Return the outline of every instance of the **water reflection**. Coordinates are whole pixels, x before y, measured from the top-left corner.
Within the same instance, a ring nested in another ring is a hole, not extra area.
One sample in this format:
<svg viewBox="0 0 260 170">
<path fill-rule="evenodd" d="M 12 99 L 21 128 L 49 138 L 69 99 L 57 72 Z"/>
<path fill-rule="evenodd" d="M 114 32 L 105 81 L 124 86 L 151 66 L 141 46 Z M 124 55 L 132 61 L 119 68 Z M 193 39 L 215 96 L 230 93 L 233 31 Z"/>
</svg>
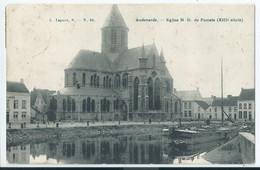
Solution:
<svg viewBox="0 0 260 170">
<path fill-rule="evenodd" d="M 168 139 L 160 134 L 155 135 L 129 136 L 120 136 L 102 137 L 71 140 L 54 140 L 44 143 L 7 147 L 7 160 L 9 163 L 22 164 L 34 163 L 49 164 L 55 163 L 66 164 L 104 164 L 102 163 L 111 164 L 172 164 L 187 163 L 185 156 L 193 154 L 195 154 L 189 151 L 195 151 L 190 148 L 186 151 L 182 151 L 172 147 L 172 146 Z M 201 160 L 200 156 L 192 158 L 191 164 L 195 158 L 195 160 Z M 195 148 L 199 146 L 194 145 Z M 193 145 L 189 146 L 193 148 Z M 183 158 L 179 156 L 184 156 Z"/>
</svg>

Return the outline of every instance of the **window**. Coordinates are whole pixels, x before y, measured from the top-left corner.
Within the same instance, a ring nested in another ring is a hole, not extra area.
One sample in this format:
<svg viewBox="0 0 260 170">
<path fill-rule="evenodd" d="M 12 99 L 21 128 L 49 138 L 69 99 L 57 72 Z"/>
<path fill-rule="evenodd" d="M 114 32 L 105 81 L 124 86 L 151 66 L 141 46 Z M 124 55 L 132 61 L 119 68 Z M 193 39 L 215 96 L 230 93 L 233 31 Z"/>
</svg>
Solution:
<svg viewBox="0 0 260 170">
<path fill-rule="evenodd" d="M 82 78 L 82 86 L 85 86 L 86 84 L 86 75 L 87 74 L 83 73 Z"/>
<path fill-rule="evenodd" d="M 76 77 L 76 73 L 73 73 L 73 86 L 75 86 L 77 82 Z"/>
<path fill-rule="evenodd" d="M 128 85 L 128 74 L 126 72 L 123 76 L 123 86 L 125 89 Z"/>
<path fill-rule="evenodd" d="M 118 73 L 114 78 L 114 87 L 116 87 L 116 88 L 120 87 L 120 75 Z M 108 86 L 108 85 L 107 84 L 107 86 Z"/>
<path fill-rule="evenodd" d="M 211 112 L 211 109 L 209 109 L 209 112 Z"/>
<path fill-rule="evenodd" d="M 230 106 L 229 108 L 229 112 L 232 112 L 232 108 Z"/>
<path fill-rule="evenodd" d="M 21 145 L 21 150 L 26 150 L 26 146 L 25 145 Z"/>
<path fill-rule="evenodd" d="M 76 108 L 76 104 L 75 99 L 72 99 L 72 111 L 75 112 Z"/>
<path fill-rule="evenodd" d="M 154 94 L 154 109 L 159 110 L 161 109 L 160 94 L 160 80 L 157 78 L 155 81 L 155 88 L 154 86 L 155 90 L 153 91 L 155 91 Z"/>
<path fill-rule="evenodd" d="M 11 101 L 7 100 L 6 102 L 6 106 L 9 110 L 10 106 L 10 103 L 9 102 Z"/>
<path fill-rule="evenodd" d="M 71 109 L 71 97 L 69 95 L 67 98 L 67 109 L 70 113 Z"/>
<path fill-rule="evenodd" d="M 93 82 L 93 74 L 91 77 L 91 87 L 92 87 L 94 83 Z"/>
<path fill-rule="evenodd" d="M 251 109 L 252 109 L 252 104 L 250 102 L 248 108 Z"/>
<path fill-rule="evenodd" d="M 191 117 L 191 111 L 189 111 L 189 117 Z"/>
<path fill-rule="evenodd" d="M 234 112 L 238 111 L 237 110 L 237 107 L 234 107 Z"/>
<path fill-rule="evenodd" d="M 112 29 L 111 32 L 111 43 L 112 45 L 116 45 L 117 43 L 117 31 L 114 29 Z"/>
<path fill-rule="evenodd" d="M 138 92 L 139 80 L 137 76 L 134 81 L 134 110 L 137 111 L 138 109 Z"/>
<path fill-rule="evenodd" d="M 184 111 L 184 117 L 187 117 L 187 111 Z"/>
<path fill-rule="evenodd" d="M 94 112 L 95 112 L 95 100 L 92 100 L 91 103 L 91 111 Z"/>
<path fill-rule="evenodd" d="M 121 44 L 124 45 L 126 44 L 126 35 L 125 30 L 122 30 L 121 33 Z"/>
<path fill-rule="evenodd" d="M 239 103 L 239 109 L 242 109 L 242 103 Z"/>
<path fill-rule="evenodd" d="M 239 119 L 242 119 L 242 111 L 239 111 Z"/>
<path fill-rule="evenodd" d="M 26 100 L 22 100 L 22 109 L 26 109 L 27 107 L 27 101 Z"/>
<path fill-rule="evenodd" d="M 63 111 L 66 111 L 66 99 L 63 99 Z"/>
<path fill-rule="evenodd" d="M 86 112 L 86 100 L 84 99 L 82 103 L 82 111 L 85 112 Z"/>
<path fill-rule="evenodd" d="M 109 112 L 110 110 L 110 101 L 109 100 L 105 101 L 107 102 L 106 107 L 106 111 Z"/>
<path fill-rule="evenodd" d="M 217 119 L 217 114 L 215 114 L 215 119 Z"/>
<path fill-rule="evenodd" d="M 247 103 L 244 103 L 244 109 L 247 109 Z"/>
<path fill-rule="evenodd" d="M 153 109 L 153 81 L 151 77 L 150 77 L 147 82 L 148 86 L 148 94 L 149 108 L 150 110 Z"/>
<path fill-rule="evenodd" d="M 99 80 L 99 76 L 97 76 L 97 86 L 98 88 L 100 84 Z"/>
<path fill-rule="evenodd" d="M 198 112 L 200 112 L 200 106 L 198 106 Z"/>
<path fill-rule="evenodd" d="M 187 109 L 187 102 L 184 102 L 184 109 Z"/>
<path fill-rule="evenodd" d="M 90 107 L 91 102 L 90 104 L 91 100 L 88 96 L 87 101 L 87 112 L 90 112 L 90 109 L 91 105 Z"/>
<path fill-rule="evenodd" d="M 247 111 L 244 111 L 244 119 L 247 119 Z"/>
<path fill-rule="evenodd" d="M 13 115 L 13 119 L 18 119 L 18 112 L 14 112 Z"/>
<path fill-rule="evenodd" d="M 19 105 L 18 107 L 18 100 L 14 100 L 14 109 L 18 109 Z"/>
<path fill-rule="evenodd" d="M 189 103 L 189 109 L 193 108 L 192 107 L 192 103 L 190 101 Z"/>
<path fill-rule="evenodd" d="M 217 112 L 217 107 L 215 107 L 215 112 Z"/>
<path fill-rule="evenodd" d="M 26 119 L 26 112 L 22 112 L 22 119 Z"/>
</svg>

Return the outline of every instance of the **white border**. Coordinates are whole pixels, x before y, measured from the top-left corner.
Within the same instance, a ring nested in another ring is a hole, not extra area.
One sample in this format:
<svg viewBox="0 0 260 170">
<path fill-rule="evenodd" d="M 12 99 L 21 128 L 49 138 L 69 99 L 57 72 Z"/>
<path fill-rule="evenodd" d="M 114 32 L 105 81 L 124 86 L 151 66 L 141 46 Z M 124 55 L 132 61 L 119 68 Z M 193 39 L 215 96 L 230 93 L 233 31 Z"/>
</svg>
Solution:
<svg viewBox="0 0 260 170">
<path fill-rule="evenodd" d="M 210 4 L 224 3 L 222 4 L 255 4 L 255 87 L 256 87 L 260 87 L 259 77 L 257 80 L 257 76 L 259 76 L 259 67 L 260 63 L 259 56 L 259 49 L 260 31 L 259 27 L 260 17 L 259 18 L 260 10 L 260 1 L 256 0 L 184 0 L 177 0 L 173 1 L 167 0 L 113 0 L 108 1 L 102 0 L 36 0 L 38 1 L 30 0 L 0 0 L 0 26 L 1 24 L 0 33 L 0 84 L 0 136 L 0 167 L 102 167 L 166 167 L 243 167 L 246 165 L 180 165 L 164 165 L 159 164 L 151 165 L 142 164 L 138 165 L 122 164 L 114 165 L 116 164 L 105 165 L 107 164 L 83 165 L 71 164 L 63 165 L 41 164 L 22 165 L 20 164 L 16 165 L 12 165 L 6 164 L 6 122 L 5 124 L 6 116 L 6 64 L 5 34 L 5 7 L 7 4 L 18 3 L 32 3 L 36 4 L 47 3 L 72 4 L 111 4 L 115 3 L 120 4 L 152 4 L 150 3 L 167 4 L 178 3 L 182 4 L 186 3 L 197 4 L 203 3 Z M 256 163 L 255 165 L 251 165 L 248 167 L 260 167 L 260 153 L 258 152 L 260 149 L 258 140 L 260 142 L 259 133 L 260 123 L 255 123 L 256 130 L 255 128 L 256 136 L 256 145 L 255 149 L 256 157 L 255 156 Z M 259 107 L 259 92 L 258 88 L 256 88 L 256 93 L 255 97 L 256 101 L 255 122 L 260 122 L 260 116 L 258 115 L 260 111 Z"/>
</svg>

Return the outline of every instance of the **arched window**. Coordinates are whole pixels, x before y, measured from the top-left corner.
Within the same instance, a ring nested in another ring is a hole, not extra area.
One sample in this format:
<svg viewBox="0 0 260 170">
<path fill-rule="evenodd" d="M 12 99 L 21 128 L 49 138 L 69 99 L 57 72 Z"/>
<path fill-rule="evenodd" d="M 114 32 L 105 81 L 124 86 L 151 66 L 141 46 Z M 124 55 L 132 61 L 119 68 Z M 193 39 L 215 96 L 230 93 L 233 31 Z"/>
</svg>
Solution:
<svg viewBox="0 0 260 170">
<path fill-rule="evenodd" d="M 87 112 L 90 112 L 91 104 L 91 102 L 90 104 L 91 100 L 88 96 L 87 101 Z"/>
<path fill-rule="evenodd" d="M 101 112 L 103 112 L 103 99 L 100 100 L 101 106 Z"/>
<path fill-rule="evenodd" d="M 167 80 L 166 83 L 166 88 L 167 92 L 171 92 L 171 87 L 169 82 Z"/>
<path fill-rule="evenodd" d="M 118 74 L 116 74 L 114 78 L 114 87 L 116 88 L 120 87 L 120 75 Z"/>
<path fill-rule="evenodd" d="M 106 112 L 106 104 L 107 106 L 106 98 L 104 98 L 102 102 L 103 103 L 102 107 L 102 111 L 105 112 Z"/>
<path fill-rule="evenodd" d="M 91 77 L 91 88 L 93 85 L 93 74 Z"/>
<path fill-rule="evenodd" d="M 83 73 L 82 78 L 82 86 L 85 86 L 86 84 L 86 75 L 87 74 Z"/>
<path fill-rule="evenodd" d="M 137 111 L 138 109 L 138 92 L 139 80 L 137 76 L 134 81 L 134 110 Z"/>
<path fill-rule="evenodd" d="M 86 104 L 87 106 L 86 101 L 84 98 L 82 105 L 82 111 L 85 112 L 86 112 Z"/>
<path fill-rule="evenodd" d="M 103 79 L 103 88 L 106 88 L 106 76 L 104 76 Z"/>
<path fill-rule="evenodd" d="M 94 87 L 97 87 L 97 77 L 95 73 L 94 76 Z"/>
<path fill-rule="evenodd" d="M 66 109 L 66 99 L 63 99 L 63 110 L 65 113 Z"/>
<path fill-rule="evenodd" d="M 154 106 L 153 99 L 153 81 L 151 77 L 150 77 L 147 82 L 148 86 L 148 94 L 149 108 L 150 110 L 153 109 L 153 104 Z"/>
<path fill-rule="evenodd" d="M 154 99 L 155 97 L 154 102 L 154 109 L 159 110 L 160 110 L 161 106 L 160 95 L 160 80 L 157 78 L 155 81 L 155 86 Z"/>
<path fill-rule="evenodd" d="M 75 86 L 77 82 L 76 77 L 76 73 L 73 73 L 73 86 Z"/>
<path fill-rule="evenodd" d="M 119 99 L 116 99 L 116 108 L 118 111 L 119 107 Z"/>
<path fill-rule="evenodd" d="M 168 113 L 168 101 L 169 100 L 165 99 L 166 100 L 165 105 L 166 112 Z"/>
<path fill-rule="evenodd" d="M 126 72 L 123 76 L 123 86 L 125 89 L 128 85 L 128 74 Z"/>
<path fill-rule="evenodd" d="M 99 80 L 99 76 L 97 76 L 97 86 L 98 88 L 100 84 Z"/>
<path fill-rule="evenodd" d="M 109 112 L 110 110 L 110 101 L 108 99 L 106 102 L 106 112 Z"/>
<path fill-rule="evenodd" d="M 72 111 L 75 112 L 76 108 L 76 104 L 75 99 L 72 99 Z"/>
<path fill-rule="evenodd" d="M 66 77 L 66 88 L 69 84 L 69 74 L 67 72 Z"/>
<path fill-rule="evenodd" d="M 95 112 L 95 100 L 92 100 L 91 103 L 91 111 L 94 112 Z"/>
<path fill-rule="evenodd" d="M 105 83 L 106 81 L 105 85 L 107 89 L 109 87 L 108 82 L 108 74 L 106 77 Z"/>
<path fill-rule="evenodd" d="M 67 109 L 70 113 L 71 109 L 71 99 L 69 95 L 67 98 Z"/>
<path fill-rule="evenodd" d="M 112 82 L 110 77 L 109 82 L 109 88 L 113 87 L 112 86 Z"/>
</svg>

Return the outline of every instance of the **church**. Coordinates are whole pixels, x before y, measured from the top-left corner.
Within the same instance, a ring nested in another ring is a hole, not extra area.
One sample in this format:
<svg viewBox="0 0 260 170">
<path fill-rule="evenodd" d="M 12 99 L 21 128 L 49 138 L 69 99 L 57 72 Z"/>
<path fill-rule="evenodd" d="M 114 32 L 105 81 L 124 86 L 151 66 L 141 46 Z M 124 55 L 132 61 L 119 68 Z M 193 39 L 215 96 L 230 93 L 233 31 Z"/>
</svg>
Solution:
<svg viewBox="0 0 260 170">
<path fill-rule="evenodd" d="M 147 121 L 150 119 L 153 121 L 163 121 L 176 119 L 177 116 L 181 114 L 181 101 L 174 93 L 174 88 L 173 79 L 167 68 L 163 51 L 158 52 L 155 43 L 148 45 L 143 44 L 139 47 L 128 49 L 128 35 L 129 29 L 121 14 L 117 5 L 113 5 L 101 29 L 101 35 L 102 39 L 101 48 L 101 52 L 92 51 L 83 49 L 78 52 L 64 71 L 65 75 L 64 88 L 58 91 L 51 96 L 51 110 L 56 116 L 57 121 L 67 120 L 82 121 L 92 120 L 97 121 L 116 121 L 120 120 L 129 121 Z"/>
</svg>

